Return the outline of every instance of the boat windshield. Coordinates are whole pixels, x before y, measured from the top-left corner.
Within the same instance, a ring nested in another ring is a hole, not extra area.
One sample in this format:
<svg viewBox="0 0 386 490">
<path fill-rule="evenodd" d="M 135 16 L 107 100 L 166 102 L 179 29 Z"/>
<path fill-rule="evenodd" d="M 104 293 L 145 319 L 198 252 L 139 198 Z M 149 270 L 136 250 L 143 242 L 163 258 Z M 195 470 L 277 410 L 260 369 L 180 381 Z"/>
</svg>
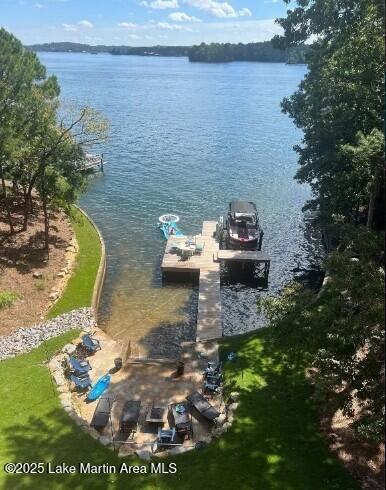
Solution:
<svg viewBox="0 0 386 490">
<path fill-rule="evenodd" d="M 243 221 L 249 223 L 253 223 L 255 220 L 255 216 L 253 215 L 245 215 L 236 213 L 235 216 L 235 220 L 238 221 Z"/>
</svg>

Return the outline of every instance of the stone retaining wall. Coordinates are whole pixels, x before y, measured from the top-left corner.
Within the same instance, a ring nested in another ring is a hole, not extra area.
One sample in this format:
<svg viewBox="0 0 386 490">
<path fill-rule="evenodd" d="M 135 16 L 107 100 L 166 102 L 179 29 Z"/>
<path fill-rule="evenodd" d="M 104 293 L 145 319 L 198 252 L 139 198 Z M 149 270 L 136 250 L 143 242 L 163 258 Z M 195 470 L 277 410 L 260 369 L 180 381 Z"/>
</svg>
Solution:
<svg viewBox="0 0 386 490">
<path fill-rule="evenodd" d="M 64 314 L 31 327 L 21 327 L 9 335 L 0 338 L 0 361 L 4 359 L 28 352 L 37 347 L 46 340 L 57 336 L 71 330 L 80 328 L 82 330 L 88 331 L 92 329 L 96 326 L 95 314 L 93 308 L 88 308 L 84 307 Z"/>
</svg>

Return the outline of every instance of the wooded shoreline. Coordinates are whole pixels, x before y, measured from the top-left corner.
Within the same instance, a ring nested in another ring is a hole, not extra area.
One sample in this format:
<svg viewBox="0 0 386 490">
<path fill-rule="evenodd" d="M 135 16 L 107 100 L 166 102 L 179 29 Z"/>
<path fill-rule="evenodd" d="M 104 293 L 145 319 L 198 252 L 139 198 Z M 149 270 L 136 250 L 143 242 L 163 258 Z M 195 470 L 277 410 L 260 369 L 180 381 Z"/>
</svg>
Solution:
<svg viewBox="0 0 386 490">
<path fill-rule="evenodd" d="M 243 44 L 243 43 L 234 44 L 230 43 L 201 43 L 200 45 L 188 46 L 153 46 L 145 47 L 97 45 L 95 46 L 86 44 L 66 42 L 57 42 L 31 45 L 26 47 L 30 50 L 36 52 L 53 52 L 76 53 L 103 54 L 154 57 L 187 57 L 190 62 L 206 62 L 210 63 L 239 61 L 260 62 L 269 62 L 293 64 L 306 64 L 306 55 L 309 50 L 309 46 L 292 47 L 288 49 L 279 49 L 273 45 L 272 41 L 260 42 Z"/>
</svg>

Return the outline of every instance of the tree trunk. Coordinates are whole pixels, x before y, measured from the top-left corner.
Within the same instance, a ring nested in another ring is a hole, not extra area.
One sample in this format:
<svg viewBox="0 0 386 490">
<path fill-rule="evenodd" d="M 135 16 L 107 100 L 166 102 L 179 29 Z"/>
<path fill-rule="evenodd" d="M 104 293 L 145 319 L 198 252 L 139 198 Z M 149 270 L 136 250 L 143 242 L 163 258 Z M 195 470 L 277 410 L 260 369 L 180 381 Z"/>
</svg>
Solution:
<svg viewBox="0 0 386 490">
<path fill-rule="evenodd" d="M 29 201 L 30 211 L 31 214 L 34 214 L 34 206 L 32 194 L 31 193 Z"/>
<path fill-rule="evenodd" d="M 8 221 L 10 229 L 10 234 L 14 234 L 14 229 L 11 212 L 7 196 L 7 189 L 4 176 L 3 167 L 2 163 L 0 161 L 0 169 L 1 179 L 3 194 Z"/>
<path fill-rule="evenodd" d="M 29 199 L 27 191 L 24 189 L 23 188 L 24 204 L 24 212 L 23 227 L 23 231 L 26 231 L 28 226 L 28 221 L 30 208 L 29 203 Z"/>
<path fill-rule="evenodd" d="M 44 189 L 43 188 L 42 197 L 42 204 L 44 216 L 44 225 L 45 249 L 47 253 L 48 258 L 49 256 L 49 215 L 47 207 L 47 199 L 46 194 Z"/>
<path fill-rule="evenodd" d="M 373 226 L 374 217 L 375 209 L 375 205 L 380 189 L 381 184 L 382 174 L 384 170 L 382 165 L 378 165 L 374 174 L 373 180 L 371 184 L 369 204 L 368 206 L 367 223 L 366 225 L 367 229 L 371 230 Z"/>
<path fill-rule="evenodd" d="M 27 188 L 27 191 L 25 188 L 23 189 L 24 199 L 24 216 L 23 231 L 27 230 L 29 216 L 33 209 L 32 202 L 32 192 L 36 179 L 36 177 L 34 177 Z"/>
</svg>

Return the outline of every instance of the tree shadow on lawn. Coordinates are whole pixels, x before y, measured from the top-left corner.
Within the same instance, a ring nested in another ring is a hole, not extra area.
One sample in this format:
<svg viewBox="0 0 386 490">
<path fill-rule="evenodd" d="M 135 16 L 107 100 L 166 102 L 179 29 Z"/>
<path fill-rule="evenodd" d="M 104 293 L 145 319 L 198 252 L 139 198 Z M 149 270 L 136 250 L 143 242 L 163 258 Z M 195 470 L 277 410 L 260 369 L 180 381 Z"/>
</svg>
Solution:
<svg viewBox="0 0 386 490">
<path fill-rule="evenodd" d="M 88 488 L 115 488 L 110 486 L 114 479 L 114 475 L 102 474 L 87 475 L 79 474 L 78 467 L 79 462 L 101 465 L 108 462 L 112 464 L 117 463 L 118 459 L 110 452 L 75 425 L 60 407 L 42 415 L 31 415 L 28 419 L 26 424 L 9 427 L 4 434 L 9 455 L 9 461 L 16 462 L 50 462 L 52 466 L 64 463 L 68 465 L 75 465 L 77 469 L 75 474 L 48 474 L 46 470 L 43 474 L 26 475 L 16 474 L 6 475 L 3 488 L 8 489 L 43 489 L 69 488 L 73 489 Z M 135 480 L 132 488 L 141 488 L 135 485 Z"/>
<path fill-rule="evenodd" d="M 309 400 L 311 388 L 304 376 L 302 369 L 288 352 L 284 352 L 261 334 L 225 342 L 221 351 L 237 350 L 238 358 L 234 363 L 224 363 L 228 392 L 237 390 L 240 394 L 240 402 L 233 425 L 225 435 L 209 444 L 205 449 L 186 453 L 177 457 L 158 460 L 177 463 L 178 473 L 173 475 L 141 475 L 113 474 L 86 475 L 77 473 L 72 475 L 6 475 L 4 488 L 19 490 L 39 488 L 77 488 L 146 489 L 168 489 L 195 490 L 201 488 L 209 489 L 266 490 L 319 490 L 349 490 L 358 488 L 340 464 L 328 451 L 327 443 L 319 433 L 317 417 Z M 96 464 L 110 463 L 119 466 L 122 461 L 132 464 L 139 464 L 136 458 L 120 459 L 75 426 L 60 407 L 45 413 L 30 415 L 25 424 L 9 426 L 4 433 L 10 461 L 50 461 L 56 463 L 76 464 L 80 462 Z"/>
<path fill-rule="evenodd" d="M 46 267 L 48 266 L 47 257 L 47 252 L 44 247 L 44 231 L 36 231 L 25 240 L 20 241 L 19 243 L 18 238 L 22 232 L 7 237 L 4 240 L 0 241 L 0 251 L 1 255 L 6 257 L 14 262 L 15 264 L 10 266 L 18 270 L 19 273 L 24 274 L 30 273 L 32 269 Z M 51 233 L 49 236 L 49 242 L 50 248 L 60 249 L 64 249 L 68 246 L 68 242 L 60 237 Z M 16 265 L 15 263 L 19 261 L 22 261 Z"/>
</svg>

